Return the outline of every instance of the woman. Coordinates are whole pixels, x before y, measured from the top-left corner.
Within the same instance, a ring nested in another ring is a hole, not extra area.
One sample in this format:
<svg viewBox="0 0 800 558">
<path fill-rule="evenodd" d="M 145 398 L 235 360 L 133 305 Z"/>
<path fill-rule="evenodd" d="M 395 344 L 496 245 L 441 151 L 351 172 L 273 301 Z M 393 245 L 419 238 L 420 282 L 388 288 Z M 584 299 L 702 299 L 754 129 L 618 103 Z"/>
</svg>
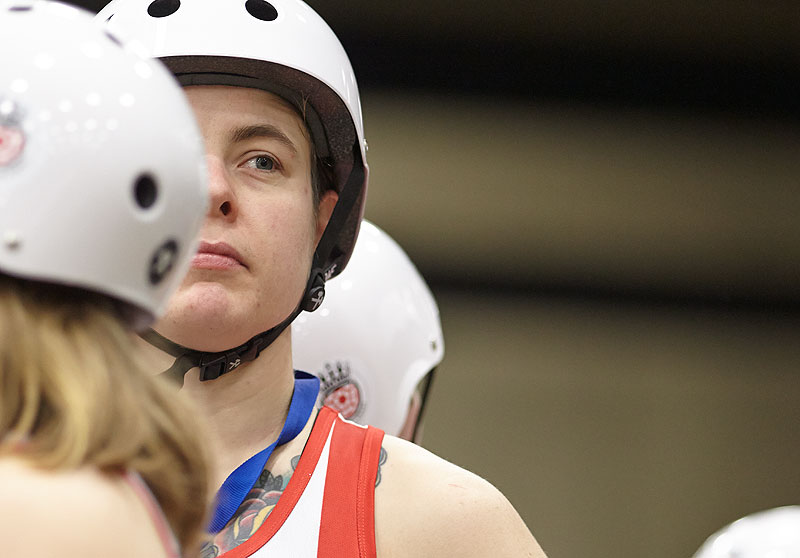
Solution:
<svg viewBox="0 0 800 558">
<path fill-rule="evenodd" d="M 330 408 L 314 409 L 319 381 L 293 369 L 290 323 L 304 310 L 313 312 L 322 302 L 325 282 L 344 269 L 352 252 L 363 211 L 368 172 L 359 98 L 355 76 L 345 51 L 328 24 L 301 0 L 235 1 L 112 0 L 97 17 L 147 44 L 154 56 L 161 58 L 183 85 L 204 136 L 209 167 L 209 208 L 194 264 L 147 339 L 175 361 L 171 369 L 208 422 L 207 438 L 214 447 L 214 485 L 220 487 L 210 530 L 215 536 L 205 555 L 233 558 L 385 556 L 544 557 L 540 547 L 508 500 L 488 482 L 406 441 L 348 422 Z"/>
<path fill-rule="evenodd" d="M 179 549 L 196 552 L 206 520 L 208 475 L 195 418 L 170 388 L 146 371 L 135 351 L 132 327 L 142 328 L 153 320 L 189 265 L 207 197 L 203 150 L 197 127 L 180 88 L 157 62 L 140 57 L 116 37 L 100 29 L 86 12 L 52 1 L 0 3 L 0 383 L 0 536 L 5 556 L 179 556 Z"/>
</svg>

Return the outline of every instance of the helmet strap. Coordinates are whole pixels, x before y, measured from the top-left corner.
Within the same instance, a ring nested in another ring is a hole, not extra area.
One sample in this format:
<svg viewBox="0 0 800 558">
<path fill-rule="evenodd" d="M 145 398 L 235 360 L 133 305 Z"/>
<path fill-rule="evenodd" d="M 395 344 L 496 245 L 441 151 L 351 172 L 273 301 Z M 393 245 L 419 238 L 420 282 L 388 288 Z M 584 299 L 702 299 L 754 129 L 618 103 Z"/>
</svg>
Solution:
<svg viewBox="0 0 800 558">
<path fill-rule="evenodd" d="M 254 360 L 288 327 L 301 311 L 315 311 L 323 301 L 325 294 L 324 286 L 325 282 L 324 273 L 321 268 L 314 266 L 301 302 L 289 316 L 276 326 L 253 337 L 242 345 L 226 351 L 210 352 L 195 350 L 176 343 L 166 338 L 150 328 L 139 334 L 147 343 L 177 358 L 172 366 L 161 374 L 182 386 L 186 372 L 198 366 L 200 381 L 207 381 L 215 379 L 236 369 L 242 364 Z"/>
</svg>

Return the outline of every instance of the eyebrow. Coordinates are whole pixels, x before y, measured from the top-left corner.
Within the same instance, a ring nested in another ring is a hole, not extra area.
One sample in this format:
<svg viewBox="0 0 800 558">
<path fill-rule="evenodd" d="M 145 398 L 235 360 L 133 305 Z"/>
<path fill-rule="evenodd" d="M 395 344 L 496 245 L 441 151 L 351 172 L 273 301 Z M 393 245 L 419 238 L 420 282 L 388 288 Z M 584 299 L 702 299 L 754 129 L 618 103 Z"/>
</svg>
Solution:
<svg viewBox="0 0 800 558">
<path fill-rule="evenodd" d="M 231 143 L 241 142 L 255 138 L 266 138 L 275 140 L 286 146 L 296 155 L 298 149 L 287 135 L 275 126 L 267 124 L 260 125 L 254 125 L 235 128 L 231 133 L 230 137 Z"/>
</svg>

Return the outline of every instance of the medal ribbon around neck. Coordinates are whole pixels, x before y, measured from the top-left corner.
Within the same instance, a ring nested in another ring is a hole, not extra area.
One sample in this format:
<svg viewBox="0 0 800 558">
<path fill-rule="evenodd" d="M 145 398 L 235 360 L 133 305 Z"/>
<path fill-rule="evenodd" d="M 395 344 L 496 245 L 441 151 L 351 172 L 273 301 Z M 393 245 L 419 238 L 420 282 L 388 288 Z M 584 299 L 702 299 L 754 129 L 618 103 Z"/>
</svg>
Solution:
<svg viewBox="0 0 800 558">
<path fill-rule="evenodd" d="M 216 504 L 212 520 L 208 528 L 208 532 L 214 534 L 219 532 L 231 519 L 243 502 L 259 477 L 275 448 L 292 440 L 302 431 L 314 408 L 318 397 L 320 383 L 318 378 L 305 372 L 295 371 L 294 390 L 287 417 L 277 440 L 266 448 L 248 459 L 229 475 L 217 493 Z"/>
</svg>

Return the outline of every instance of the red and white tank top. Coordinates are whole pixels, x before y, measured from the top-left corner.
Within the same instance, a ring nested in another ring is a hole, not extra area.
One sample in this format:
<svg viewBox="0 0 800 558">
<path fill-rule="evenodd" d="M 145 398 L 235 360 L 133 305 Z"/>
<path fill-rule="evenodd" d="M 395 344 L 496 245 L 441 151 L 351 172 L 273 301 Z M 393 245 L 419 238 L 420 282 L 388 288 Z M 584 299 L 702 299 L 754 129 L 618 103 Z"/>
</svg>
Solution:
<svg viewBox="0 0 800 558">
<path fill-rule="evenodd" d="M 331 409 L 324 406 L 320 411 L 293 475 L 275 507 L 258 530 L 245 542 L 222 555 L 226 558 L 376 558 L 374 522 L 374 492 L 384 431 L 371 427 L 364 427 L 348 421 Z"/>
</svg>

